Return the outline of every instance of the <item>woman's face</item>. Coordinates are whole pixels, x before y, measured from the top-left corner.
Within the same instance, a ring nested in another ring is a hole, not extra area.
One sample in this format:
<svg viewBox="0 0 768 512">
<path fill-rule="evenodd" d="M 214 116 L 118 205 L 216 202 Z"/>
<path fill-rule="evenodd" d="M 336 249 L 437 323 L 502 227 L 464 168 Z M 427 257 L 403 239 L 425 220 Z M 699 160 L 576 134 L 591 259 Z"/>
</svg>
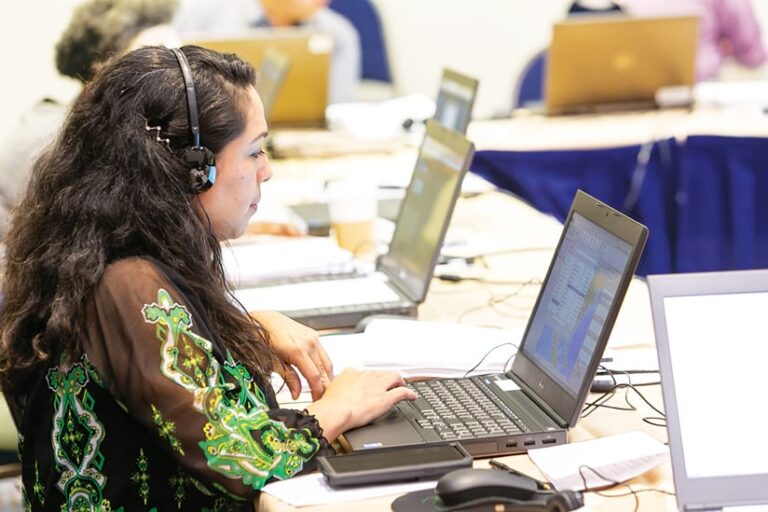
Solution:
<svg viewBox="0 0 768 512">
<path fill-rule="evenodd" d="M 261 101 L 253 87 L 248 91 L 246 127 L 244 131 L 235 139 L 230 142 L 216 155 L 217 174 L 214 185 L 207 191 L 199 195 L 200 203 L 211 222 L 214 234 L 220 240 L 236 238 L 243 234 L 250 218 L 256 211 L 261 196 L 260 185 L 271 177 L 271 167 L 264 149 L 265 139 L 267 135 L 267 126 Z"/>
</svg>

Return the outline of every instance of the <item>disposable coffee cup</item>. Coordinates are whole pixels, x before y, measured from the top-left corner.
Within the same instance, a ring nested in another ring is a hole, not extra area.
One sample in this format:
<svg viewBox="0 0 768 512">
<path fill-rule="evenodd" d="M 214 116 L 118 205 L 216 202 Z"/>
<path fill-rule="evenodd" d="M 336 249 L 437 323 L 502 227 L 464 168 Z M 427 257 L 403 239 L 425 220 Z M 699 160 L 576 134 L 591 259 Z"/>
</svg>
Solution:
<svg viewBox="0 0 768 512">
<path fill-rule="evenodd" d="M 338 245 L 354 254 L 371 253 L 375 248 L 374 230 L 375 220 L 377 216 L 377 188 L 374 183 L 358 179 L 342 179 L 329 182 L 326 188 L 328 196 L 329 217 L 331 226 L 331 232 L 335 238 Z"/>
</svg>

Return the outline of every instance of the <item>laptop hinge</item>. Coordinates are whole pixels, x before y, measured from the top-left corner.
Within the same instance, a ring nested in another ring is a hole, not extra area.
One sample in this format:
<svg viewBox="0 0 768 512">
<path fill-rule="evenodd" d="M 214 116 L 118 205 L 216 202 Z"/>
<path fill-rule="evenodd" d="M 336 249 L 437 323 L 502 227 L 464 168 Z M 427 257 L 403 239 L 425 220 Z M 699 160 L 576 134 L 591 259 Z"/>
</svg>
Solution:
<svg viewBox="0 0 768 512">
<path fill-rule="evenodd" d="M 688 504 L 683 507 L 683 510 L 693 512 L 717 511 L 721 511 L 723 507 L 719 507 L 710 505 L 704 505 Z"/>
<path fill-rule="evenodd" d="M 515 382 L 525 394 L 559 426 L 564 429 L 568 429 L 569 425 L 568 421 L 560 416 L 559 414 L 537 395 L 533 392 L 531 388 L 511 372 L 506 373 L 508 377 L 515 381 Z"/>
</svg>

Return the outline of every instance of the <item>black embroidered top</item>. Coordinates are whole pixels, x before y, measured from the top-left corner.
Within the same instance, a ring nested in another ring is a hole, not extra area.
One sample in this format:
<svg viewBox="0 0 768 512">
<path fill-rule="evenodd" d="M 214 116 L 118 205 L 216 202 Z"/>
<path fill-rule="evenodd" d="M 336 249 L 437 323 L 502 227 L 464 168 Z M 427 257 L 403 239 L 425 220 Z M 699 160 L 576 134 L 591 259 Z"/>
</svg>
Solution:
<svg viewBox="0 0 768 512">
<path fill-rule="evenodd" d="M 24 492 L 28 510 L 161 510 L 227 511 L 252 509 L 252 497 L 270 479 L 286 479 L 308 467 L 316 454 L 330 450 L 315 419 L 296 410 L 280 409 L 269 385 L 260 385 L 265 380 L 216 347 L 199 304 L 176 274 L 152 260 L 131 257 L 108 266 L 87 311 L 88 336 L 83 357 L 74 364 L 56 366 L 39 372 L 24 401 L 20 429 Z"/>
</svg>

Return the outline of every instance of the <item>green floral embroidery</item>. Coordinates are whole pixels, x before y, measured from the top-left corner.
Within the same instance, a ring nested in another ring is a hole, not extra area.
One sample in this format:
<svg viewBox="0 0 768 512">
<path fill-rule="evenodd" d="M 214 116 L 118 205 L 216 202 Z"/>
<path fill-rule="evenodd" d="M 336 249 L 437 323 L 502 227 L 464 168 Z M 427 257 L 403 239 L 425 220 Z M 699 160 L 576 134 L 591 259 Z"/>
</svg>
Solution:
<svg viewBox="0 0 768 512">
<path fill-rule="evenodd" d="M 47 377 L 49 388 L 55 393 L 54 404 L 55 408 L 52 438 L 54 460 L 61 469 L 61 475 L 56 485 L 66 498 L 66 502 L 62 505 L 62 509 L 80 511 L 97 509 L 106 510 L 103 491 L 107 478 L 101 473 L 104 457 L 100 450 L 100 446 L 104 438 L 104 428 L 93 412 L 94 400 L 85 388 L 89 380 L 88 361 L 84 355 L 81 363 L 76 364 L 66 373 L 57 368 L 51 368 Z"/>
<path fill-rule="evenodd" d="M 185 455 L 182 445 L 174 435 L 176 428 L 174 422 L 169 420 L 167 421 L 163 418 L 159 410 L 153 405 L 151 405 L 152 414 L 152 418 L 158 429 L 158 434 L 162 439 L 166 439 L 174 450 L 181 455 Z"/>
<path fill-rule="evenodd" d="M 143 449 L 140 449 L 138 458 L 137 459 L 137 471 L 131 475 L 131 479 L 138 487 L 138 493 L 146 507 L 149 495 L 149 483 L 150 477 L 148 472 L 149 466 L 148 460 L 144 453 Z"/>
<path fill-rule="evenodd" d="M 39 476 L 39 470 L 38 463 L 39 462 L 35 461 L 34 469 L 35 475 L 34 483 L 32 487 L 32 491 L 35 498 L 40 504 L 40 505 L 44 507 L 45 501 L 45 486 L 41 482 Z"/>
<path fill-rule="evenodd" d="M 211 468 L 232 478 L 241 478 L 244 484 L 259 490 L 270 477 L 283 479 L 291 476 L 302 469 L 303 463 L 315 454 L 319 448 L 319 440 L 313 437 L 308 429 L 289 429 L 281 422 L 272 420 L 267 413 L 268 407 L 264 396 L 245 367 L 235 362 L 229 353 L 222 369 L 212 354 L 212 343 L 191 331 L 192 320 L 186 308 L 174 302 L 166 290 L 159 289 L 157 303 L 145 305 L 142 311 L 147 322 L 156 324 L 156 335 L 161 344 L 161 370 L 168 378 L 182 386 L 193 394 L 195 408 L 202 412 L 208 420 L 204 427 L 206 440 L 199 443 Z"/>
<path fill-rule="evenodd" d="M 169 479 L 169 484 L 172 490 L 174 499 L 176 502 L 178 510 L 181 510 L 185 496 L 185 488 L 188 482 L 189 478 L 180 467 L 177 474 Z"/>
</svg>

